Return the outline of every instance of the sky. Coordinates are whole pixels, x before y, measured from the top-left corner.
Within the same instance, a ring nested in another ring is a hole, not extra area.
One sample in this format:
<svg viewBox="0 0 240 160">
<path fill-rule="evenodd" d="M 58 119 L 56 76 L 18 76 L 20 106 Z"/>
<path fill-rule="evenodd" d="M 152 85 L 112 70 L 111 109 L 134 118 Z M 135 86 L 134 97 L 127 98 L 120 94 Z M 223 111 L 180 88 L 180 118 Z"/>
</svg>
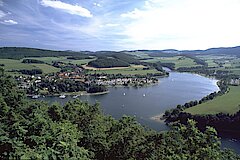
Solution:
<svg viewBox="0 0 240 160">
<path fill-rule="evenodd" d="M 85 50 L 95 51 L 104 50 L 127 50 L 150 49 L 154 50 L 169 49 L 187 50 L 198 49 L 204 49 L 216 47 L 223 47 L 240 46 L 240 23 L 239 19 L 240 13 L 240 0 L 0 0 L 0 46 L 11 46 L 41 48 L 59 50 L 72 50 L 76 51 Z"/>
</svg>

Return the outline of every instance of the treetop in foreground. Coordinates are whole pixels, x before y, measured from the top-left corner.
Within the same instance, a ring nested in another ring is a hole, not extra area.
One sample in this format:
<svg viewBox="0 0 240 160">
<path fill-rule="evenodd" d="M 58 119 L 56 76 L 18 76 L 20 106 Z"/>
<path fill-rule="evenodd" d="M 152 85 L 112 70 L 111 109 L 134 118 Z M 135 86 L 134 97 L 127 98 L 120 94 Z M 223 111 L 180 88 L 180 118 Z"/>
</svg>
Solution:
<svg viewBox="0 0 240 160">
<path fill-rule="evenodd" d="M 0 159 L 81 159 L 85 160 L 90 159 L 108 160 L 117 159 L 170 159 L 178 160 L 189 159 L 240 159 L 238 155 L 229 150 L 221 150 L 220 146 L 220 142 L 215 129 L 208 127 L 204 133 L 197 129 L 194 121 L 189 120 L 187 125 L 178 124 L 169 131 L 159 133 L 155 131 L 146 129 L 142 126 L 132 117 L 124 116 L 118 120 L 103 114 L 98 104 L 92 105 L 77 100 L 69 102 L 62 106 L 56 103 L 51 105 L 45 102 L 27 100 L 24 93 L 18 90 L 15 83 L 11 77 L 0 76 Z"/>
</svg>

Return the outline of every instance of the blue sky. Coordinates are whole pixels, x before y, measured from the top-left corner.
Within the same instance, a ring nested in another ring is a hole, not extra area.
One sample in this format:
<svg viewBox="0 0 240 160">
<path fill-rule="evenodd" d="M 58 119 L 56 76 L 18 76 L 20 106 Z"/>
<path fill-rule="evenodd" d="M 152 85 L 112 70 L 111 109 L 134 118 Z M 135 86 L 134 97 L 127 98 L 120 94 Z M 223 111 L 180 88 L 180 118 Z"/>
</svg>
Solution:
<svg viewBox="0 0 240 160">
<path fill-rule="evenodd" d="M 181 50 L 188 49 L 205 49 L 213 47 L 221 47 L 236 46 L 240 45 L 240 23 L 239 19 L 240 13 L 240 0 L 0 0 L 0 46 L 19 46 L 63 50 L 89 50 L 93 51 L 100 50 L 121 50 L 144 49 L 177 49 Z"/>
</svg>

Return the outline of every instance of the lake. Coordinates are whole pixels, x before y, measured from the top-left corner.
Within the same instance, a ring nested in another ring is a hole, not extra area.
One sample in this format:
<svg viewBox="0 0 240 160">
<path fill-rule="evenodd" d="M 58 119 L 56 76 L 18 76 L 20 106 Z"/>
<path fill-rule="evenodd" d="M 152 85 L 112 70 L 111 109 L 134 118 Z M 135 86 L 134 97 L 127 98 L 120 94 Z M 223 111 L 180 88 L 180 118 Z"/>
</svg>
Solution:
<svg viewBox="0 0 240 160">
<path fill-rule="evenodd" d="M 166 130 L 169 128 L 163 123 L 157 122 L 149 118 L 163 113 L 167 110 L 175 107 L 179 104 L 183 104 L 192 100 L 199 100 L 203 97 L 211 93 L 220 90 L 216 84 L 217 80 L 209 78 L 204 77 L 196 74 L 186 73 L 170 72 L 169 77 L 159 78 L 159 83 L 156 85 L 138 88 L 130 87 L 115 87 L 109 88 L 110 93 L 102 95 L 88 95 L 80 96 L 79 99 L 86 101 L 92 104 L 99 102 L 101 105 L 103 112 L 106 114 L 112 115 L 114 118 L 118 119 L 124 115 L 135 116 L 138 121 L 143 125 L 150 128 L 160 131 Z M 222 141 L 224 147 L 230 147 L 235 149 L 240 154 L 240 141 L 235 142 L 225 137 Z M 45 100 L 50 102 L 54 102 L 56 101 L 62 104 L 66 103 L 68 100 L 72 100 L 72 96 L 67 96 L 64 100 L 57 97 L 52 97 L 38 98 L 41 100 Z"/>
</svg>

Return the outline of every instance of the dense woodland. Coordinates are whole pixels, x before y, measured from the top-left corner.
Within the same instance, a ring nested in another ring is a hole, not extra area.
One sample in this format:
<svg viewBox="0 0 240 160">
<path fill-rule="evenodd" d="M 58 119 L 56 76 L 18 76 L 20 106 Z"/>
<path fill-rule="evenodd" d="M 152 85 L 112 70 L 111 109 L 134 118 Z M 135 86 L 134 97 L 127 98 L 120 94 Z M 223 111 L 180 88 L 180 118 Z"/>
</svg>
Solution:
<svg viewBox="0 0 240 160">
<path fill-rule="evenodd" d="M 87 51 L 76 52 L 70 51 L 56 51 L 40 49 L 31 48 L 19 47 L 0 47 L 0 58 L 21 59 L 27 57 L 40 57 L 67 56 L 81 59 L 92 58 L 88 56 L 91 55 L 95 56 L 104 55 L 111 56 L 115 54 L 120 55 L 125 54 L 123 50 L 122 52 L 104 51 L 93 52 Z M 240 56 L 240 46 L 236 46 L 238 47 L 220 48 L 213 48 L 205 50 L 191 50 L 193 51 L 184 50 L 180 51 L 176 50 L 144 50 L 128 51 L 131 52 L 138 52 L 138 51 L 147 53 L 149 56 L 156 57 L 170 57 L 183 54 L 184 55 L 200 55 L 198 54 L 205 55 L 229 55 Z"/>
<path fill-rule="evenodd" d="M 64 56 L 70 56 L 85 57 L 85 58 L 90 56 L 88 55 L 84 54 L 89 52 L 82 52 L 64 51 L 55 51 L 51 50 L 37 49 L 33 48 L 15 47 L 3 47 L 1 48 L 0 49 L 0 58 L 5 59 L 9 58 L 10 59 L 20 59 L 28 57 L 47 57 Z"/>
<path fill-rule="evenodd" d="M 205 132 L 200 132 L 196 127 L 196 123 L 190 119 L 186 125 L 179 124 L 168 131 L 160 133 L 144 128 L 132 117 L 125 116 L 118 120 L 113 119 L 111 116 L 106 116 L 102 113 L 98 104 L 92 105 L 78 101 L 73 101 L 69 102 L 63 106 L 56 104 L 49 105 L 45 102 L 33 101 L 27 100 L 24 93 L 18 89 L 15 82 L 11 77 L 3 75 L 1 71 L 0 83 L 0 159 L 94 159 L 105 160 L 122 159 L 175 159 L 220 159 L 225 160 L 230 159 L 235 160 L 240 158 L 238 155 L 229 150 L 220 150 L 220 143 L 216 131 L 208 126 Z"/>
<path fill-rule="evenodd" d="M 136 57 L 125 53 L 113 52 L 98 52 L 97 54 L 93 54 L 97 57 L 99 57 L 95 60 L 90 62 L 88 65 L 94 67 L 99 68 L 103 68 L 120 67 L 127 67 L 131 65 L 129 64 L 140 64 L 140 62 Z"/>
<path fill-rule="evenodd" d="M 129 63 L 115 58 L 109 57 L 101 57 L 103 58 L 99 58 L 96 60 L 92 61 L 88 63 L 89 66 L 97 68 L 105 68 L 120 67 L 129 67 L 130 65 Z"/>
</svg>

